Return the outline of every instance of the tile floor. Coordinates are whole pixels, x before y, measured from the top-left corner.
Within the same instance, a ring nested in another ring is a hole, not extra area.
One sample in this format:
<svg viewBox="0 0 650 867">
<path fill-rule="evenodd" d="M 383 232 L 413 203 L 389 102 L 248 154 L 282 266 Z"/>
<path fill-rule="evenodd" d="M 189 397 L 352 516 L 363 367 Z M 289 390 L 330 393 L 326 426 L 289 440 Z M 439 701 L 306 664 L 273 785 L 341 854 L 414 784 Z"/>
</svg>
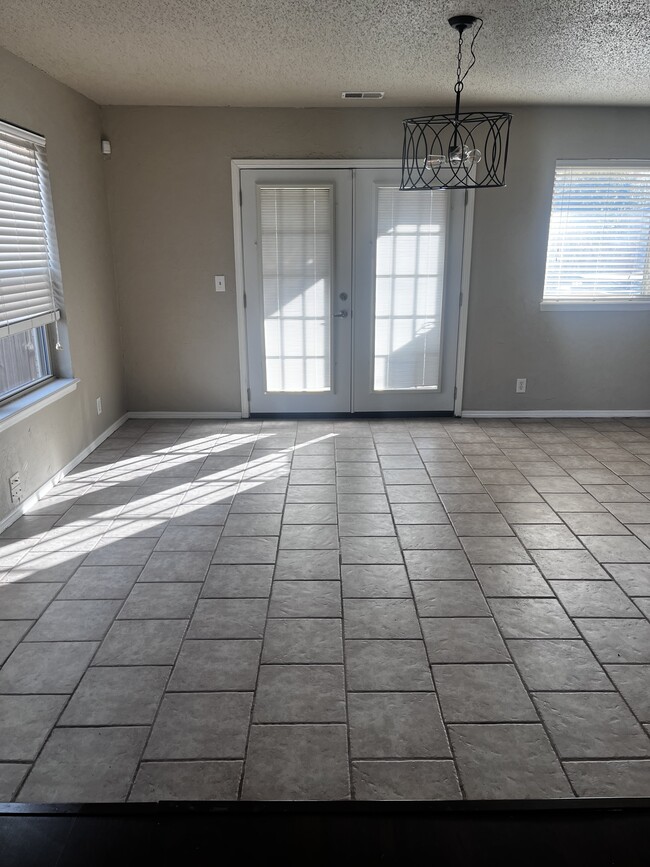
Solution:
<svg viewBox="0 0 650 867">
<path fill-rule="evenodd" d="M 0 538 L 0 801 L 65 802 L 227 799 L 469 799 L 650 796 L 650 420 L 406 420 L 382 421 L 129 421 Z"/>
</svg>

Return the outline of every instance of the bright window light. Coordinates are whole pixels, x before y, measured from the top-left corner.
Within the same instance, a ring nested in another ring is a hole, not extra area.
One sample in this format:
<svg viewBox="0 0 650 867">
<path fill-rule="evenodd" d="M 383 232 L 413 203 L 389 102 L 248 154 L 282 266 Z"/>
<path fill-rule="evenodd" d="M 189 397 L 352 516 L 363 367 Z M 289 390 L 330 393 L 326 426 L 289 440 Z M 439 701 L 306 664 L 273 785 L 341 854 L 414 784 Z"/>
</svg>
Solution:
<svg viewBox="0 0 650 867">
<path fill-rule="evenodd" d="M 543 301 L 568 302 L 637 302 L 650 300 L 650 161 L 611 161 L 558 162 L 556 167 L 549 233 Z"/>
</svg>

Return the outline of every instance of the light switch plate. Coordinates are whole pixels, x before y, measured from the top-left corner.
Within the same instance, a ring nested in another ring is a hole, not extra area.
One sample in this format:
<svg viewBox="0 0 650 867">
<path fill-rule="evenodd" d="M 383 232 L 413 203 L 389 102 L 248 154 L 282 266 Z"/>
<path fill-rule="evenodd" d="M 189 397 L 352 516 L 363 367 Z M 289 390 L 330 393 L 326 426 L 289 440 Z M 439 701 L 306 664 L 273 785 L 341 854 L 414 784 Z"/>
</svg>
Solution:
<svg viewBox="0 0 650 867">
<path fill-rule="evenodd" d="M 219 276 L 215 276 L 215 292 L 226 292 L 225 285 L 225 276 L 221 275 L 217 275 Z"/>
</svg>

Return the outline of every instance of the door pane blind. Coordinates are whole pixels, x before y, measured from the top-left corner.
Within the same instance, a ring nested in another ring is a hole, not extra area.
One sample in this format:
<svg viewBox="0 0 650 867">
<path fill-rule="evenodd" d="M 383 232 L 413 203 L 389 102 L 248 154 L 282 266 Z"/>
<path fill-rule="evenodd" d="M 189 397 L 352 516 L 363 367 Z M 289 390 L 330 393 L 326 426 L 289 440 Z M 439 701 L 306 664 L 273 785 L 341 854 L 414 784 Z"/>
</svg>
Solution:
<svg viewBox="0 0 650 867">
<path fill-rule="evenodd" d="M 331 186 L 258 186 L 258 199 L 260 229 L 266 388 L 266 392 L 325 392 L 331 390 L 331 287 L 333 264 L 333 190 Z"/>
<path fill-rule="evenodd" d="M 448 199 L 447 191 L 413 193 L 387 187 L 377 187 L 377 223 L 375 277 L 374 348 L 374 391 L 440 389 L 440 380 L 442 330 L 441 326 Z"/>
</svg>

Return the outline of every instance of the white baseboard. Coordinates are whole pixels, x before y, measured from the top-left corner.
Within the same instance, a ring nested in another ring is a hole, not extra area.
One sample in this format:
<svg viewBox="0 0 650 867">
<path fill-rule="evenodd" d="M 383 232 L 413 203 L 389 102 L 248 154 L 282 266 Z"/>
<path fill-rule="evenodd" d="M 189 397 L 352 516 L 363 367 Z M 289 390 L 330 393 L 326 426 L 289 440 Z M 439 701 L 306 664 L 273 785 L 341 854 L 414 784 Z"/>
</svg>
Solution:
<svg viewBox="0 0 650 867">
<path fill-rule="evenodd" d="M 623 418 L 650 417 L 650 410 L 553 410 L 505 411 L 476 411 L 466 410 L 462 412 L 462 417 L 469 418 L 614 418 Z"/>
<path fill-rule="evenodd" d="M 500 411 L 481 411 L 463 410 L 461 416 L 467 418 L 604 418 L 619 417 L 623 418 L 650 417 L 650 410 L 558 410 Z M 162 411 L 140 412 L 131 411 L 127 413 L 127 418 L 140 419 L 213 419 L 217 420 L 240 419 L 244 417 L 241 412 L 174 412 Z"/>
<path fill-rule="evenodd" d="M 129 414 L 125 414 L 106 429 L 67 464 L 6 516 L 0 523 L 0 532 L 4 531 L 24 514 L 52 489 L 52 487 L 64 477 L 113 433 L 121 427 L 127 420 Z"/>
<path fill-rule="evenodd" d="M 182 419 L 186 418 L 191 419 L 239 419 L 242 417 L 241 412 L 186 412 L 164 411 L 138 412 L 132 411 L 127 414 L 128 418 L 143 419 Z"/>
</svg>

